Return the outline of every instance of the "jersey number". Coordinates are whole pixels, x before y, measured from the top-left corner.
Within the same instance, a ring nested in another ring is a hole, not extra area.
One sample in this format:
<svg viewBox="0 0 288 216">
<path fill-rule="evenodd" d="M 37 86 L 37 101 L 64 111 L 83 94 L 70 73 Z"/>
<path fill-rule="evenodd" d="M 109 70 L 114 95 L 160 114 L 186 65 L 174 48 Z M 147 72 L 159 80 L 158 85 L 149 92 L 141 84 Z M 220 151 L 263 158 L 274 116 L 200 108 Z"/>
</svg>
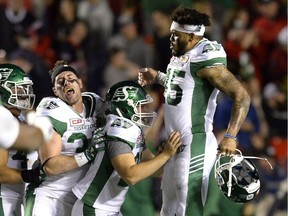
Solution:
<svg viewBox="0 0 288 216">
<path fill-rule="evenodd" d="M 174 83 L 177 83 L 177 78 L 185 78 L 185 71 L 177 70 L 176 69 L 172 71 L 170 70 L 172 69 L 168 69 L 167 73 L 167 77 L 170 77 L 165 84 L 165 88 L 164 97 L 165 103 L 170 105 L 175 106 L 179 104 L 181 102 L 183 94 L 183 91 L 179 85 Z M 171 75 L 172 73 L 172 77 Z"/>
<path fill-rule="evenodd" d="M 68 138 L 67 142 L 70 143 L 74 143 L 76 139 L 77 140 L 81 140 L 83 144 L 82 147 L 78 147 L 76 150 L 76 154 L 77 153 L 83 152 L 88 145 L 88 140 L 85 134 L 81 133 L 74 133 Z"/>
</svg>

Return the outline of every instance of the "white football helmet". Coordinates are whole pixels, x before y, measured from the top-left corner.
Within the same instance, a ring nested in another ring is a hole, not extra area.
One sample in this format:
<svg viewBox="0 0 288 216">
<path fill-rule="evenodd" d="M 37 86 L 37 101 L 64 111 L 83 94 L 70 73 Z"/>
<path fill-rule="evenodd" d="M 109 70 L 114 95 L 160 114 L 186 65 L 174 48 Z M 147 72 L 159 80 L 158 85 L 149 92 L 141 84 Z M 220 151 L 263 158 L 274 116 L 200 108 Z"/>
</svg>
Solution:
<svg viewBox="0 0 288 216">
<path fill-rule="evenodd" d="M 227 156 L 223 154 L 219 154 L 216 160 L 214 168 L 215 176 L 216 181 L 220 190 L 224 195 L 224 196 L 233 201 L 239 203 L 244 203 L 250 201 L 255 198 L 258 194 L 260 190 L 260 181 L 258 171 L 256 165 L 249 159 L 258 159 L 265 160 L 270 165 L 271 169 L 273 169 L 271 165 L 267 159 L 258 157 L 248 156 L 243 156 L 240 150 L 236 149 L 237 153 L 230 156 Z"/>
</svg>

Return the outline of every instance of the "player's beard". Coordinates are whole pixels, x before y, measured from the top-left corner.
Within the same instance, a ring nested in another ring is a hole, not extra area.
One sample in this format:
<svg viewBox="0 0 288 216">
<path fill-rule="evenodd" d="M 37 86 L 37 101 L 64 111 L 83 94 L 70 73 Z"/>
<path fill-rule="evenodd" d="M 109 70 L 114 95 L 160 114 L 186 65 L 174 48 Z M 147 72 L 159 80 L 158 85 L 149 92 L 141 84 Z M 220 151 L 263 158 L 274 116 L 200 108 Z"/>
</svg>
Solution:
<svg viewBox="0 0 288 216">
<path fill-rule="evenodd" d="M 178 57 L 185 54 L 186 43 L 183 42 L 178 40 L 173 47 L 172 51 L 172 55 Z"/>
</svg>

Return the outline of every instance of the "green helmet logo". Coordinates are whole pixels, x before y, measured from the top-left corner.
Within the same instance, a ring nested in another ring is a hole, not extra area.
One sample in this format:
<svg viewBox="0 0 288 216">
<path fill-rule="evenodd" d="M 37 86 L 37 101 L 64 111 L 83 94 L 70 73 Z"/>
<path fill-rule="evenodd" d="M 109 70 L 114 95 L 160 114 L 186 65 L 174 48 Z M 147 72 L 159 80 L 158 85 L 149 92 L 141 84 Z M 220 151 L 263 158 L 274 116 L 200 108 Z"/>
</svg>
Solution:
<svg viewBox="0 0 288 216">
<path fill-rule="evenodd" d="M 106 95 L 106 100 L 108 104 L 108 110 L 113 114 L 127 118 L 131 120 L 140 126 L 152 126 L 156 116 L 156 112 L 146 112 L 147 107 L 144 106 L 154 101 L 149 94 L 147 94 L 143 87 L 138 84 L 138 83 L 130 81 L 121 81 L 112 86 L 108 91 Z"/>
<path fill-rule="evenodd" d="M 35 101 L 35 95 L 32 88 L 33 83 L 28 77 L 26 73 L 19 67 L 15 65 L 11 64 L 0 64 L 0 98 L 3 105 L 7 107 L 15 107 L 21 110 L 27 110 L 32 109 Z"/>
</svg>

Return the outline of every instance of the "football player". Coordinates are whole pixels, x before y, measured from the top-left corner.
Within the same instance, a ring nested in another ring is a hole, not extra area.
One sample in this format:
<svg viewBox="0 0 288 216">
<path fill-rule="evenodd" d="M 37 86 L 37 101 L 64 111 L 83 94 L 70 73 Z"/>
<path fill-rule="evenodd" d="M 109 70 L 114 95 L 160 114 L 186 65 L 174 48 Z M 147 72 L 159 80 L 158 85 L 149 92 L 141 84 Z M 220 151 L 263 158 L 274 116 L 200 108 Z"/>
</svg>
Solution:
<svg viewBox="0 0 288 216">
<path fill-rule="evenodd" d="M 21 205 L 23 205 L 25 186 L 24 182 L 33 183 L 38 183 L 39 179 L 39 168 L 31 169 L 33 163 L 37 160 L 38 156 L 36 151 L 31 152 L 16 150 L 13 148 L 34 150 L 43 142 L 43 136 L 42 132 L 47 133 L 47 139 L 44 141 L 48 141 L 51 134 L 52 126 L 48 118 L 44 119 L 35 119 L 35 114 L 31 113 L 28 116 L 27 120 L 22 113 L 22 111 L 32 110 L 35 98 L 32 87 L 33 84 L 24 71 L 18 66 L 11 64 L 0 64 L 0 99 L 4 107 L 0 106 L 1 120 L 1 142 L 5 145 L 0 145 L 10 149 L 0 148 L 0 198 L 1 211 L 0 215 L 4 216 L 17 215 L 21 215 Z M 28 121 L 31 125 L 40 123 L 42 126 L 38 125 L 36 128 L 28 125 L 24 126 L 24 122 Z"/>
<path fill-rule="evenodd" d="M 92 137 L 92 133 L 96 128 L 96 116 L 100 114 L 104 114 L 105 108 L 105 103 L 98 95 L 88 92 L 80 93 L 83 85 L 79 72 L 66 62 L 61 60 L 56 62 L 54 68 L 50 70 L 50 73 L 53 86 L 53 90 L 56 97 L 47 97 L 42 99 L 36 110 L 36 114 L 42 116 L 49 116 L 53 125 L 54 133 L 51 141 L 43 145 L 39 149 L 39 155 L 44 172 L 47 176 L 43 183 L 36 188 L 30 190 L 26 200 L 25 213 L 26 216 L 32 215 L 51 216 L 70 216 L 72 208 L 76 198 L 71 189 L 85 174 L 89 166 L 88 162 L 93 158 L 93 150 L 91 154 L 87 148 L 88 142 Z"/>
<path fill-rule="evenodd" d="M 208 189 L 210 183 L 216 185 L 214 179 L 209 176 L 216 159 L 218 143 L 213 132 L 213 119 L 216 107 L 216 100 L 219 90 L 231 97 L 234 103 L 230 120 L 229 125 L 223 138 L 219 145 L 219 152 L 230 155 L 236 150 L 236 136 L 248 112 L 250 103 L 250 97 L 245 89 L 230 71 L 226 68 L 226 54 L 221 44 L 214 41 L 210 41 L 204 37 L 205 27 L 210 25 L 209 16 L 190 8 L 181 7 L 174 10 L 171 15 L 172 23 L 170 29 L 171 34 L 170 39 L 170 48 L 173 55 L 167 67 L 167 74 L 155 70 L 150 68 L 143 68 L 139 70 L 139 82 L 142 86 L 157 82 L 165 87 L 164 96 L 164 116 L 166 135 L 176 130 L 181 132 L 182 142 L 181 151 L 165 164 L 162 180 L 163 202 L 161 213 L 162 216 L 166 216 L 203 215 L 204 207 L 206 211 L 214 206 L 209 205 L 205 205 L 209 198 L 213 196 Z M 209 178 L 212 180 L 209 184 Z"/>
<path fill-rule="evenodd" d="M 139 84 L 131 81 L 121 81 L 110 88 L 106 96 L 107 108 L 108 113 L 105 125 L 95 131 L 92 140 L 93 145 L 97 146 L 97 154 L 95 160 L 91 165 L 84 178 L 72 189 L 78 199 L 74 205 L 72 212 L 72 216 L 93 215 L 101 216 L 114 215 L 121 215 L 120 210 L 125 198 L 129 185 L 133 185 L 149 176 L 156 175 L 160 172 L 161 168 L 177 150 L 181 143 L 180 134 L 177 132 L 172 132 L 164 146 L 162 152 L 153 158 L 151 153 L 145 147 L 144 134 L 145 128 L 152 125 L 156 116 L 155 112 L 149 112 L 147 105 L 152 102 L 152 99 Z"/>
</svg>

